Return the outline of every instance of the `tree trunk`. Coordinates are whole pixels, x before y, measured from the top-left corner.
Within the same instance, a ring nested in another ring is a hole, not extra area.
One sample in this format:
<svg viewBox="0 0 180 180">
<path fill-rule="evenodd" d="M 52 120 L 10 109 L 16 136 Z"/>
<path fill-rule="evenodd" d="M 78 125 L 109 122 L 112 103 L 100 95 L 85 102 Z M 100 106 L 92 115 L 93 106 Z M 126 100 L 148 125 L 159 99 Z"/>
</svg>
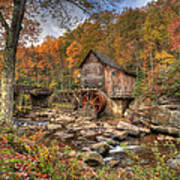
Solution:
<svg viewBox="0 0 180 180">
<path fill-rule="evenodd" d="M 15 67 L 14 66 L 14 62 L 13 62 L 15 58 L 13 57 L 14 55 L 12 54 L 14 54 L 12 50 L 6 49 L 4 53 L 4 65 L 2 70 L 1 81 L 1 106 L 0 123 L 6 123 L 10 124 L 11 121 L 13 116 L 14 101 L 14 87 L 13 89 L 14 81 L 14 71 Z"/>
<path fill-rule="evenodd" d="M 1 80 L 1 107 L 0 120 L 0 124 L 6 123 L 10 125 L 12 121 L 13 117 L 14 99 L 14 90 L 13 86 L 15 82 L 15 65 L 17 48 L 21 29 L 21 26 L 24 15 L 26 0 L 14 0 L 13 3 L 14 3 L 13 10 L 11 25 L 10 27 L 0 12 L 0 21 L 5 29 L 6 35 L 6 43 L 3 56 L 4 56 L 4 61 Z"/>
</svg>

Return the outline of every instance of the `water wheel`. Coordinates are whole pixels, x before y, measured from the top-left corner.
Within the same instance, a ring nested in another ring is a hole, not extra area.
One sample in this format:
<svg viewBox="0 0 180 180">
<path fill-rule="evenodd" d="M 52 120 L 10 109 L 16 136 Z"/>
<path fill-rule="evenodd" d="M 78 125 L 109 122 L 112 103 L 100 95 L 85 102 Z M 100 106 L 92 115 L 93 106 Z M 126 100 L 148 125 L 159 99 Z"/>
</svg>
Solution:
<svg viewBox="0 0 180 180">
<path fill-rule="evenodd" d="M 100 93 L 96 91 L 90 91 L 86 93 L 83 96 L 82 103 L 82 107 L 84 107 L 88 102 L 95 108 L 98 113 L 103 111 L 104 108 L 106 104 L 106 100 L 104 96 Z"/>
</svg>

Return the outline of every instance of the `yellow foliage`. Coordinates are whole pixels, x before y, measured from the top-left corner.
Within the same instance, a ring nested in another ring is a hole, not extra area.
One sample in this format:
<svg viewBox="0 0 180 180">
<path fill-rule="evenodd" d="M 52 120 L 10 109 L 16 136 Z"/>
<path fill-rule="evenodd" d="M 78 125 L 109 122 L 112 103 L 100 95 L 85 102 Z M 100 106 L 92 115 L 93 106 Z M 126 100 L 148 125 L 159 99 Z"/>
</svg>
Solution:
<svg viewBox="0 0 180 180">
<path fill-rule="evenodd" d="M 125 58 L 120 58 L 122 57 L 118 58 L 118 61 L 117 61 L 119 65 L 123 65 L 125 60 L 123 59 Z"/>
<path fill-rule="evenodd" d="M 80 74 L 80 69 L 75 69 L 77 70 L 74 70 L 73 74 L 74 82 L 77 83 L 78 83 L 79 79 L 78 75 Z"/>
<path fill-rule="evenodd" d="M 57 84 L 57 82 L 53 81 L 52 80 L 49 86 L 49 88 L 52 88 L 56 86 Z"/>
<path fill-rule="evenodd" d="M 175 61 L 175 59 L 173 55 L 168 53 L 164 50 L 160 51 L 162 52 L 156 52 L 155 55 L 155 59 L 159 61 L 162 65 L 166 65 L 171 64 Z"/>
<path fill-rule="evenodd" d="M 146 52 L 145 52 L 141 50 L 139 52 L 139 59 L 145 59 L 146 57 Z"/>
</svg>

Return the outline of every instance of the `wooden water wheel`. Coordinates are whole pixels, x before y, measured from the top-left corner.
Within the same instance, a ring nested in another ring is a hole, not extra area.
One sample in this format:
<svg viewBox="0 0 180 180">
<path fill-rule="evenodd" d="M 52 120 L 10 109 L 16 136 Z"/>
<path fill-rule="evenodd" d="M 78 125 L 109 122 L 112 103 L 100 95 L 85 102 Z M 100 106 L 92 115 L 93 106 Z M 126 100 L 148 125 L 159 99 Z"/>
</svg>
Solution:
<svg viewBox="0 0 180 180">
<path fill-rule="evenodd" d="M 88 102 L 95 108 L 98 113 L 103 111 L 104 108 L 106 104 L 106 100 L 104 96 L 100 93 L 96 91 L 88 91 L 90 92 L 86 92 L 83 96 L 82 103 L 82 107 L 84 107 Z"/>
</svg>

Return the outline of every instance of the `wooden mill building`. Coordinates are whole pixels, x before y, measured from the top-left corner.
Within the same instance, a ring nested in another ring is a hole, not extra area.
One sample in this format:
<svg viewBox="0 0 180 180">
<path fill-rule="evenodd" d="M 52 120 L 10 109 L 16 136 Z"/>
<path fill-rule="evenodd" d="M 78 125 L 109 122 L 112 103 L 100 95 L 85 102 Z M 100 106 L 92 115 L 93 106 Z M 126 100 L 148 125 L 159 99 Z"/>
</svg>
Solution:
<svg viewBox="0 0 180 180">
<path fill-rule="evenodd" d="M 80 66 L 81 72 L 81 83 L 82 87 L 87 88 L 97 88 L 103 91 L 111 98 L 131 98 L 132 96 L 133 85 L 135 81 L 136 77 L 137 76 L 133 74 L 126 71 L 122 69 L 109 58 L 99 53 L 94 50 L 90 50 L 85 58 L 82 62 Z"/>
</svg>

